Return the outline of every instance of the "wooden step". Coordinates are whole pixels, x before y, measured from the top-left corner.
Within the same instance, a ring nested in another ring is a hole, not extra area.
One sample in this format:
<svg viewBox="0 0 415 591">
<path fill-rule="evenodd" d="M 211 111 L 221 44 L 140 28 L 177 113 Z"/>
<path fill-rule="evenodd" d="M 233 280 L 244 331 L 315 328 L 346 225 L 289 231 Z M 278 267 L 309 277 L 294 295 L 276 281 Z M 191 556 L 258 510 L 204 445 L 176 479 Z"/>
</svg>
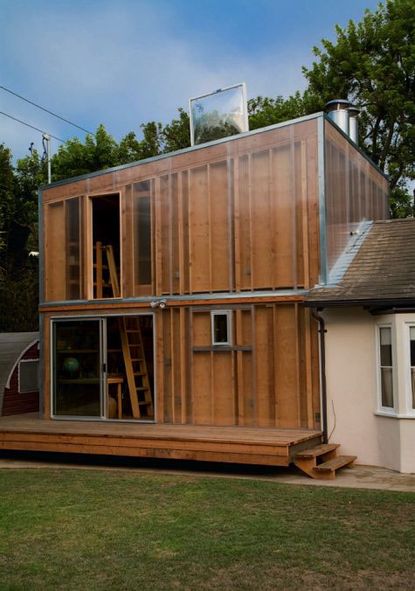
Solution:
<svg viewBox="0 0 415 591">
<path fill-rule="evenodd" d="M 314 471 L 320 473 L 333 473 L 337 470 L 344 467 L 349 465 L 354 462 L 357 458 L 357 456 L 338 456 L 321 464 L 320 464 L 313 468 Z"/>
<path fill-rule="evenodd" d="M 326 454 L 335 450 L 339 447 L 339 444 L 323 444 L 307 449 L 301 451 L 296 454 L 296 458 L 315 458 Z"/>
<path fill-rule="evenodd" d="M 310 448 L 297 452 L 293 460 L 295 465 L 306 474 L 312 478 L 317 479 L 334 479 L 336 474 L 336 470 L 353 463 L 357 456 L 338 456 L 337 451 L 340 444 L 321 444 Z"/>
</svg>

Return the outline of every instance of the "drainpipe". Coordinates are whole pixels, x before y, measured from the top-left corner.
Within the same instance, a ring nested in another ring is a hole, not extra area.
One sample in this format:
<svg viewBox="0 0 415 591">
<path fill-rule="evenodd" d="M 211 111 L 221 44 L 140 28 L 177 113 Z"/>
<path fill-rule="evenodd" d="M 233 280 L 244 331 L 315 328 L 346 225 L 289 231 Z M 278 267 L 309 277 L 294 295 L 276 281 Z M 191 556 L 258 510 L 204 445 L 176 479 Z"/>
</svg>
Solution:
<svg viewBox="0 0 415 591">
<path fill-rule="evenodd" d="M 327 413 L 327 394 L 326 373 L 325 334 L 327 331 L 325 327 L 325 323 L 324 318 L 313 309 L 312 309 L 311 313 L 314 319 L 319 323 L 319 327 L 318 331 L 320 335 L 320 350 L 321 384 L 321 392 L 322 410 L 321 408 L 323 431 L 323 442 L 328 443 Z"/>
</svg>

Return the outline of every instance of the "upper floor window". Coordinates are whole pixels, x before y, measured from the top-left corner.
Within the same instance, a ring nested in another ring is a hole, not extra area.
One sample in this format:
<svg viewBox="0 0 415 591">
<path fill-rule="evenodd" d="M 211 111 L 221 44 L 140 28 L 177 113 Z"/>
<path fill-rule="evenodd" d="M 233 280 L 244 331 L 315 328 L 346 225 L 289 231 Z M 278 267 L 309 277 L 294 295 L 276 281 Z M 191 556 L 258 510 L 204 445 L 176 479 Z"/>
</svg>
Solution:
<svg viewBox="0 0 415 591">
<path fill-rule="evenodd" d="M 152 223 L 151 198 L 153 190 L 153 181 L 148 180 L 133 184 L 134 231 L 134 269 L 135 291 L 138 294 L 145 294 L 151 292 L 152 280 Z"/>
</svg>

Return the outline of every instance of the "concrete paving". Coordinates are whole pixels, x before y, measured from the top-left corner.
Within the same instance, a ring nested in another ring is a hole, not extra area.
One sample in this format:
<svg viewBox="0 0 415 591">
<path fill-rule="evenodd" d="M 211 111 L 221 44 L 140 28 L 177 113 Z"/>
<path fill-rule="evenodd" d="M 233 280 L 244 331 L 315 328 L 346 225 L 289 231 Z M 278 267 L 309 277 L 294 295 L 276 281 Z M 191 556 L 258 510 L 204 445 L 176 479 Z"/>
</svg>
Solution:
<svg viewBox="0 0 415 591">
<path fill-rule="evenodd" d="M 210 464 L 191 462 L 183 462 L 148 460 L 140 460 L 91 456 L 70 456 L 59 454 L 39 454 L 3 452 L 0 455 L 0 469 L 59 469 L 122 470 L 135 471 L 139 473 L 156 473 L 202 477 L 258 479 L 287 484 L 300 485 L 383 490 L 409 492 L 415 493 L 415 474 L 403 474 L 380 467 L 357 465 L 341 470 L 334 481 L 314 480 L 304 475 L 294 467 L 288 468 L 267 468 L 252 466 L 243 466 L 232 464 Z"/>
</svg>

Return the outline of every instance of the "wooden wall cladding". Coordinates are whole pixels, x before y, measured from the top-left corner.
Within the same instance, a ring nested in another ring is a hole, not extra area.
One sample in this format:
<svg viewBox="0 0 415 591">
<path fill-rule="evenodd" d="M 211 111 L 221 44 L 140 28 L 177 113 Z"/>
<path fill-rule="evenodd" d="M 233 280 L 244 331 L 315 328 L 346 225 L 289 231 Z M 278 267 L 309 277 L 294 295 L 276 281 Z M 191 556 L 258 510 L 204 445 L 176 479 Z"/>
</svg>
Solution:
<svg viewBox="0 0 415 591">
<path fill-rule="evenodd" d="M 53 210 L 70 197 L 84 192 L 81 224 L 85 248 L 91 244 L 91 217 L 87 196 L 119 192 L 121 196 L 121 231 L 122 257 L 121 282 L 124 296 L 183 294 L 308 287 L 318 282 L 319 256 L 317 174 L 317 120 L 309 120 L 161 159 L 45 190 L 43 196 L 45 215 L 46 241 L 54 240 L 49 229 L 53 222 Z M 140 213 L 146 197 L 140 187 L 145 186 L 150 199 L 150 243 L 144 246 L 151 252 L 149 279 L 144 282 L 143 259 L 139 256 L 143 249 L 139 234 Z M 58 256 L 56 247 L 47 251 L 46 276 L 50 275 Z M 86 259 L 83 266 L 85 293 L 91 293 L 91 267 Z M 56 288 L 46 284 L 46 301 L 57 299 Z"/>
<path fill-rule="evenodd" d="M 319 397 L 316 323 L 310 318 L 310 311 L 297 304 L 275 304 L 244 307 L 230 307 L 232 318 L 232 346 L 212 346 L 210 308 L 171 308 L 159 313 L 157 325 L 158 343 L 157 402 L 158 422 L 203 425 L 233 425 L 259 427 L 300 428 L 319 428 L 318 419 Z"/>
<path fill-rule="evenodd" d="M 325 120 L 326 189 L 327 243 L 328 264 L 330 270 L 337 259 L 343 252 L 352 233 L 362 220 L 371 220 L 388 219 L 389 215 L 388 203 L 389 187 L 387 180 L 359 151 L 355 150 L 348 140 L 329 122 Z"/>
<path fill-rule="evenodd" d="M 162 177 L 155 195 L 156 205 L 155 222 L 156 244 L 160 244 L 161 256 L 156 264 L 155 294 L 221 292 L 304 287 L 316 282 L 318 274 L 318 243 L 316 125 L 293 125 L 290 135 L 285 128 L 266 133 L 263 145 L 256 136 L 254 145 L 237 150 L 231 142 L 226 159 L 210 162 Z"/>
</svg>

